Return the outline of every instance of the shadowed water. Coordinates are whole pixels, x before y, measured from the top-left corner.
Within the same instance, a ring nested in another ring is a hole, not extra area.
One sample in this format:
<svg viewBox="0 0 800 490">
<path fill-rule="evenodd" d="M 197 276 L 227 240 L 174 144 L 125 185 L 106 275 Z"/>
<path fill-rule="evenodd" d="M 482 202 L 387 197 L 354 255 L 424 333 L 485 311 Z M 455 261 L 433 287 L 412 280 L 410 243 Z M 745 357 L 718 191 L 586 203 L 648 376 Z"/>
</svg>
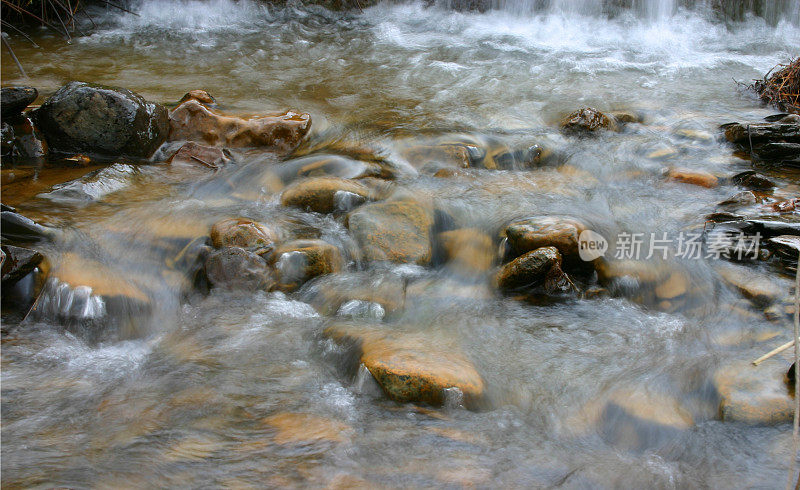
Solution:
<svg viewBox="0 0 800 490">
<path fill-rule="evenodd" d="M 234 163 L 215 172 L 162 165 L 111 165 L 54 190 L 3 182 L 3 200 L 26 215 L 64 231 L 43 250 L 53 263 L 87 261 L 107 267 L 106 275 L 132 283 L 143 295 L 121 305 L 94 302 L 46 284 L 44 312 L 19 326 L 4 319 L 2 371 L 2 480 L 8 487 L 295 486 L 658 488 L 783 486 L 791 447 L 790 426 L 761 427 L 720 421 L 712 375 L 728 362 L 752 360 L 790 337 L 788 321 L 772 322 L 720 279 L 715 260 L 651 262 L 651 271 L 685 271 L 693 293 L 688 303 L 666 307 L 638 298 L 650 285 L 635 284 L 608 297 L 538 301 L 499 294 L 486 276 L 472 277 L 437 262 L 434 267 L 370 265 L 358 259 L 357 246 L 341 219 L 280 206 L 279 192 L 304 163 L 244 150 Z M 480 14 L 414 4 L 382 4 L 360 12 L 334 13 L 318 8 L 270 8 L 256 3 L 219 1 L 145 2 L 133 8 L 139 16 L 93 11 L 98 28 L 68 44 L 44 31 L 35 33 L 41 50 L 12 39 L 31 80 L 18 79 L 12 60 L 2 57 L 3 84 L 29 83 L 49 94 L 71 78 L 122 86 L 169 105 L 193 88 L 207 89 L 227 112 L 254 114 L 286 108 L 308 111 L 313 119 L 309 147 L 342 140 L 392 165 L 398 176 L 385 192 L 436 201 L 441 229 L 478 228 L 494 238 L 510 220 L 531 215 L 573 214 L 610 238 L 623 231 L 676 234 L 701 227 L 715 204 L 740 190 L 728 183 L 713 190 L 666 181 L 661 174 L 672 165 L 730 175 L 752 168 L 717 137 L 719 123 L 757 120 L 773 112 L 732 82 L 754 79 L 794 54 L 800 40 L 796 19 L 768 21 L 757 17 L 725 24 L 708 12 L 647 3 L 660 11 L 622 11 L 612 18 L 564 1 L 541 13 L 519 5 Z M 196 292 L 184 273 L 192 269 L 192 248 L 216 220 L 241 215 L 279 227 L 288 238 L 320 237 L 342 250 L 346 271 L 312 281 L 295 293 Z M 346 351 L 320 334 L 336 317 L 424 336 L 435 348 L 464 351 L 486 383 L 485 397 L 475 407 L 462 408 L 456 393 L 439 409 L 389 401 Z M 502 169 L 470 169 L 449 179 L 432 176 L 438 167 L 455 167 L 451 162 L 411 158 L 410 148 L 460 141 L 488 151 L 543 147 L 549 155 L 531 168 L 516 160 Z M 560 116 L 585 105 L 641 113 L 645 122 L 587 139 L 567 138 L 556 129 Z M 365 287 L 378 291 L 401 285 L 395 309 L 329 300 Z M 620 398 L 679 408 L 655 422 L 634 415 Z M 796 173 L 764 169 L 778 184 L 775 199 L 797 195 Z M 275 417 L 288 412 L 314 415 L 303 429 L 276 429 Z M 770 274 L 788 293 L 790 280 L 769 263 L 749 265 Z M 348 159 L 339 169 L 343 174 L 362 169 Z"/>
</svg>

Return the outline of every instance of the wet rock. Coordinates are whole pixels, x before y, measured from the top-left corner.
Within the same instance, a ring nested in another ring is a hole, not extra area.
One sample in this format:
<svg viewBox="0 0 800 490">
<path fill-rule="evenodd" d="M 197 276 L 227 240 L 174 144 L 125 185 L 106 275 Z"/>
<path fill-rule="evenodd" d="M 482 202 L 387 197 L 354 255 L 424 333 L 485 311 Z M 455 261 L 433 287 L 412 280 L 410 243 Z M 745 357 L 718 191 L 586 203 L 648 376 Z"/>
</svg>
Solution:
<svg viewBox="0 0 800 490">
<path fill-rule="evenodd" d="M 39 158 L 45 156 L 47 152 L 47 145 L 43 140 L 43 136 L 35 128 L 31 119 L 26 116 L 18 116 L 14 121 L 12 136 L 13 137 L 11 153 L 12 157 L 19 157 L 24 159 Z"/>
<path fill-rule="evenodd" d="M 43 226 L 24 216 L 18 213 L 14 209 L 4 205 L 0 214 L 0 232 L 4 240 L 20 242 L 33 243 L 50 239 L 54 234 L 54 230 Z"/>
<path fill-rule="evenodd" d="M 215 248 L 220 248 L 229 246 L 241 248 L 262 255 L 272 250 L 276 241 L 278 240 L 278 235 L 276 232 L 265 225 L 246 218 L 228 218 L 213 224 L 210 233 L 212 244 Z"/>
<path fill-rule="evenodd" d="M 227 246 L 210 253 L 205 262 L 205 273 L 209 282 L 213 287 L 233 290 L 246 290 L 250 291 L 270 289 L 275 283 L 272 273 L 264 259 L 258 255 L 238 247 Z"/>
<path fill-rule="evenodd" d="M 108 87 L 80 82 L 70 82 L 45 101 L 37 113 L 37 120 L 51 151 L 63 153 L 83 153 L 107 156 L 126 156 L 148 158 L 165 141 L 168 133 L 168 111 L 159 104 L 148 102 L 139 95 L 125 89 Z"/>
<path fill-rule="evenodd" d="M 697 141 L 707 142 L 712 140 L 713 136 L 708 132 L 684 128 L 685 129 L 679 129 L 675 131 L 676 135 L 686 139 Z"/>
<path fill-rule="evenodd" d="M 557 248 L 549 246 L 537 249 L 526 253 L 506 264 L 500 269 L 496 276 L 496 284 L 501 289 L 508 290 L 539 285 L 544 282 L 550 269 L 554 266 L 561 266 L 562 258 Z"/>
<path fill-rule="evenodd" d="M 343 258 L 338 248 L 324 241 L 315 239 L 297 240 L 281 244 L 275 251 L 273 257 L 274 265 L 279 277 L 278 287 L 285 291 L 293 291 L 311 278 L 341 271 L 343 267 Z"/>
<path fill-rule="evenodd" d="M 491 238 L 480 230 L 472 228 L 467 228 L 443 232 L 438 235 L 448 266 L 456 272 L 467 274 L 480 274 L 490 269 L 495 257 L 495 250 Z"/>
<path fill-rule="evenodd" d="M 11 286 L 34 270 L 42 261 L 43 257 L 39 252 L 24 248 L 8 245 L 3 245 L 1 249 L 3 253 L 2 268 L 2 284 L 3 288 Z"/>
<path fill-rule="evenodd" d="M 688 184 L 711 188 L 717 187 L 719 183 L 719 179 L 714 175 L 704 171 L 697 171 L 679 168 L 670 168 L 667 173 L 667 178 L 671 180 Z"/>
<path fill-rule="evenodd" d="M 551 267 L 545 278 L 544 285 L 544 289 L 547 294 L 554 295 L 567 293 L 571 291 L 577 292 L 577 289 L 575 285 L 566 273 L 562 270 L 560 265 L 558 264 Z"/>
<path fill-rule="evenodd" d="M 646 157 L 653 160 L 666 160 L 679 154 L 679 152 L 676 148 L 672 147 L 667 147 L 655 150 L 648 153 Z"/>
<path fill-rule="evenodd" d="M 788 283 L 784 287 L 772 277 L 768 275 L 761 274 L 746 267 L 727 265 L 718 268 L 720 275 L 727 284 L 737 290 L 745 297 L 758 306 L 767 306 L 773 303 L 789 293 Z"/>
<path fill-rule="evenodd" d="M 112 194 L 128 187 L 138 173 L 138 166 L 123 164 L 115 164 L 89 173 L 78 179 L 54 186 L 53 190 L 39 196 L 58 202 L 86 203 L 99 201 Z"/>
<path fill-rule="evenodd" d="M 731 181 L 736 185 L 752 190 L 759 190 L 763 191 L 770 190 L 776 187 L 776 184 L 769 179 L 754 171 L 745 171 L 731 177 Z"/>
<path fill-rule="evenodd" d="M 755 367 L 749 362 L 741 362 L 724 366 L 714 375 L 713 382 L 721 400 L 719 409 L 722 420 L 759 425 L 771 425 L 791 422 L 793 418 L 793 401 L 784 382 L 785 364 L 774 357 Z"/>
<path fill-rule="evenodd" d="M 654 290 L 656 297 L 662 300 L 672 300 L 686 294 L 689 289 L 689 278 L 684 272 L 676 271 L 671 273 L 667 279 L 656 286 Z"/>
<path fill-rule="evenodd" d="M 169 163 L 173 165 L 179 165 L 196 166 L 201 165 L 213 169 L 217 169 L 231 161 L 231 155 L 227 150 L 214 147 L 210 147 L 198 144 L 194 142 L 187 142 L 169 159 Z"/>
<path fill-rule="evenodd" d="M 199 89 L 195 89 L 188 92 L 181 98 L 178 104 L 179 105 L 189 100 L 194 100 L 202 104 L 207 107 L 211 107 L 212 108 L 216 106 L 216 101 L 214 97 L 204 90 Z"/>
<path fill-rule="evenodd" d="M 751 191 L 743 191 L 738 193 L 719 203 L 719 206 L 732 209 L 748 206 L 756 204 L 757 200 L 755 194 Z"/>
<path fill-rule="evenodd" d="M 616 131 L 617 127 L 616 122 L 601 112 L 593 108 L 586 107 L 578 110 L 570 114 L 560 123 L 563 130 L 569 133 L 590 134 L 602 130 L 609 130 Z"/>
<path fill-rule="evenodd" d="M 10 157 L 13 151 L 15 136 L 13 127 L 4 121 L 0 125 L 0 155 L 4 158 Z"/>
<path fill-rule="evenodd" d="M 416 202 L 405 200 L 370 204 L 361 207 L 350 213 L 347 220 L 348 227 L 360 246 L 365 259 L 371 261 L 386 261 L 424 265 L 429 264 L 432 258 L 431 231 L 434 221 L 432 212 Z"/>
<path fill-rule="evenodd" d="M 363 179 L 372 177 L 384 179 L 392 179 L 396 176 L 388 167 L 372 162 L 360 161 L 345 157 L 334 155 L 317 154 L 309 156 L 290 160 L 274 166 L 270 168 L 284 182 L 292 182 L 298 178 L 331 176 L 346 179 Z"/>
<path fill-rule="evenodd" d="M 644 123 L 644 118 L 642 114 L 631 111 L 619 110 L 610 112 L 609 115 L 614 118 L 617 122 L 622 124 L 635 123 Z"/>
<path fill-rule="evenodd" d="M 13 86 L 0 89 L 0 109 L 3 119 L 7 119 L 11 117 L 19 114 L 38 97 L 38 93 L 37 88 L 25 86 Z"/>
<path fill-rule="evenodd" d="M 337 324 L 324 329 L 324 335 L 338 342 L 355 346 L 359 352 L 359 360 L 369 371 L 387 395 L 395 401 L 425 403 L 441 406 L 445 399 L 445 390 L 454 388 L 460 391 L 467 406 L 473 405 L 482 397 L 485 388 L 483 380 L 473 364 L 457 347 L 426 334 L 410 333 L 342 324 Z"/>
<path fill-rule="evenodd" d="M 512 222 L 506 228 L 504 233 L 508 240 L 511 257 L 517 257 L 527 252 L 543 247 L 556 247 L 564 260 L 570 263 L 575 264 L 580 262 L 579 251 L 579 234 L 586 229 L 584 225 L 574 218 L 566 216 L 536 216 Z"/>
<path fill-rule="evenodd" d="M 800 250 L 800 237 L 791 235 L 781 235 L 770 238 L 768 241 L 770 248 L 774 249 L 780 258 L 793 262 L 797 262 Z"/>
<path fill-rule="evenodd" d="M 346 424 L 332 419 L 305 413 L 294 413 L 284 412 L 267 417 L 261 422 L 277 431 L 273 437 L 275 442 L 282 445 L 303 444 L 309 444 L 325 442 L 330 443 L 340 443 L 348 441 L 352 428 Z"/>
<path fill-rule="evenodd" d="M 175 108 L 169 115 L 169 137 L 171 141 L 180 140 L 198 141 L 213 146 L 240 147 L 267 147 L 280 151 L 288 151 L 297 145 L 310 129 L 311 119 L 308 114 L 290 111 L 282 114 L 265 116 L 248 119 L 217 114 L 196 100 L 190 99 Z"/>
<path fill-rule="evenodd" d="M 283 192 L 281 196 L 281 204 L 285 206 L 292 206 L 321 213 L 331 213 L 337 211 L 348 211 L 369 200 L 372 194 L 369 188 L 358 182 L 334 177 L 320 177 L 302 180 L 289 185 Z"/>
<path fill-rule="evenodd" d="M 726 139 L 737 146 L 740 150 L 751 153 L 752 157 L 769 162 L 796 164 L 800 163 L 800 123 L 793 121 L 782 121 L 753 124 L 747 124 L 733 123 L 721 126 L 725 133 Z"/>
<path fill-rule="evenodd" d="M 392 274 L 375 277 L 362 273 L 341 273 L 320 278 L 302 292 L 303 300 L 311 304 L 324 315 L 333 315 L 341 312 L 347 314 L 347 310 L 341 311 L 345 304 L 351 303 L 350 308 L 355 308 L 359 305 L 365 305 L 369 309 L 375 310 L 372 305 L 379 305 L 386 314 L 391 314 L 403 308 L 405 301 L 405 287 L 404 282 L 399 276 Z"/>
</svg>

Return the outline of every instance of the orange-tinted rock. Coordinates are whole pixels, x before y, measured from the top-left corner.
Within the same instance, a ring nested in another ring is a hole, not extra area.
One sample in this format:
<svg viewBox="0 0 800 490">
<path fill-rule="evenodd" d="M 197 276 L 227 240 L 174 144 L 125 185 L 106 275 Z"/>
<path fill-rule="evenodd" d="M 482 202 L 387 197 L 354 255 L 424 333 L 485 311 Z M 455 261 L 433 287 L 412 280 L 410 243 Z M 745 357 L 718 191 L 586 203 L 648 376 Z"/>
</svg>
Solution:
<svg viewBox="0 0 800 490">
<path fill-rule="evenodd" d="M 216 105 L 216 99 L 207 92 L 203 90 L 199 89 L 195 89 L 188 92 L 183 96 L 179 102 L 179 105 L 189 100 L 195 100 L 206 106 L 212 106 Z"/>
<path fill-rule="evenodd" d="M 292 206 L 321 213 L 330 213 L 336 211 L 346 211 L 368 200 L 372 194 L 369 188 L 356 181 L 333 177 L 320 177 L 302 180 L 294 183 L 285 189 L 281 197 L 281 204 L 285 206 Z"/>
<path fill-rule="evenodd" d="M 201 145 L 194 142 L 187 142 L 170 158 L 169 162 L 174 165 L 188 165 L 195 166 L 202 165 L 213 169 L 218 168 L 230 161 L 230 154 L 225 150 L 220 148 Z"/>
<path fill-rule="evenodd" d="M 446 346 L 427 335 L 389 331 L 377 328 L 367 328 L 341 324 L 325 328 L 324 335 L 339 342 L 358 344 L 361 352 L 360 360 L 377 381 L 387 395 L 394 400 L 401 402 L 421 402 L 439 406 L 444 400 L 444 389 L 457 388 L 464 396 L 465 401 L 469 404 L 479 399 L 484 393 L 484 382 L 474 366 L 459 349 L 451 345 Z"/>
<path fill-rule="evenodd" d="M 480 230 L 469 228 L 444 232 L 439 234 L 439 239 L 450 267 L 457 271 L 463 272 L 480 273 L 490 269 L 494 260 L 495 252 L 491 238 Z"/>
<path fill-rule="evenodd" d="M 311 278 L 340 271 L 343 267 L 343 259 L 338 248 L 324 241 L 315 239 L 293 241 L 280 245 L 275 251 L 273 257 L 275 267 L 279 274 L 279 288 L 286 291 L 294 290 Z"/>
<path fill-rule="evenodd" d="M 430 230 L 433 224 L 433 213 L 421 205 L 415 202 L 403 200 L 370 204 L 360 207 L 348 215 L 348 227 L 360 245 L 364 258 L 371 261 L 388 261 L 402 263 L 416 263 L 423 266 L 431 262 L 432 252 Z"/>
<path fill-rule="evenodd" d="M 275 284 L 272 274 L 265 260 L 256 254 L 237 247 L 223 247 L 222 249 L 211 252 L 205 262 L 205 273 L 212 287 L 234 290 L 268 290 Z"/>
<path fill-rule="evenodd" d="M 213 246 L 217 248 L 228 246 L 238 247 L 261 254 L 272 249 L 277 239 L 277 233 L 260 223 L 244 218 L 230 218 L 217 222 L 212 226 L 210 234 Z"/>
<path fill-rule="evenodd" d="M 553 266 L 561 266 L 562 258 L 558 250 L 554 247 L 543 247 L 526 253 L 510 262 L 502 267 L 497 274 L 496 279 L 497 286 L 501 289 L 514 289 L 542 284 Z"/>
<path fill-rule="evenodd" d="M 217 114 L 196 100 L 190 99 L 175 108 L 170 114 L 170 140 L 183 140 L 196 141 L 215 146 L 240 147 L 260 147 L 264 146 L 281 151 L 287 151 L 297 145 L 310 129 L 311 119 L 308 114 L 290 111 L 283 114 L 266 116 L 247 119 Z"/>
<path fill-rule="evenodd" d="M 794 411 L 792 398 L 784 381 L 784 374 L 789 364 L 773 358 L 756 367 L 746 361 L 722 367 L 715 375 L 713 381 L 716 389 L 721 398 L 720 405 L 720 414 L 723 420 L 756 424 L 773 424 L 788 423 L 792 421 Z"/>
<path fill-rule="evenodd" d="M 710 188 L 718 187 L 719 181 L 717 177 L 710 173 L 702 171 L 697 171 L 685 169 L 673 168 L 668 171 L 667 175 L 668 179 L 679 182 Z"/>
<path fill-rule="evenodd" d="M 284 412 L 267 417 L 261 421 L 276 430 L 274 437 L 275 442 L 282 445 L 297 444 L 307 444 L 323 442 L 334 443 L 347 442 L 348 434 L 353 429 L 345 423 L 311 414 Z"/>
</svg>

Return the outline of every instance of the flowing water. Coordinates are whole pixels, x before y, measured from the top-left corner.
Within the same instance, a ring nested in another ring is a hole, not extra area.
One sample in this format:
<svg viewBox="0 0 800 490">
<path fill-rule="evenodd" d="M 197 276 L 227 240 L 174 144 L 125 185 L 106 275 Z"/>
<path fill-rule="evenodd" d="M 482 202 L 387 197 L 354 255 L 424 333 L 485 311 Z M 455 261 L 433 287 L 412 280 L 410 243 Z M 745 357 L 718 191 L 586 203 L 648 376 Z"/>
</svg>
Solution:
<svg viewBox="0 0 800 490">
<path fill-rule="evenodd" d="M 791 448 L 791 425 L 755 426 L 720 420 L 713 373 L 733 361 L 749 361 L 789 338 L 789 321 L 772 322 L 720 279 L 716 259 L 650 261 L 652 271 L 684 270 L 693 290 L 685 305 L 663 305 L 640 299 L 641 285 L 608 296 L 540 302 L 497 293 L 486 276 L 468 278 L 447 266 L 380 266 L 357 260 L 357 246 L 340 219 L 279 206 L 280 178 L 296 171 L 297 163 L 249 150 L 217 173 L 153 165 L 69 168 L 71 183 L 53 190 L 44 169 L 38 181 L 3 182 L 3 202 L 62 232 L 43 250 L 54 264 L 69 263 L 78 271 L 101 268 L 111 290 L 133 282 L 139 295 L 116 309 L 88 292 L 47 284 L 37 320 L 4 319 L 2 370 L 2 479 L 4 486 L 80 487 L 329 486 L 404 487 L 783 487 Z M 268 7 L 247 1 L 145 0 L 130 14 L 93 10 L 96 28 L 68 43 L 46 31 L 34 32 L 40 50 L 14 37 L 14 48 L 32 79 L 22 80 L 7 55 L 2 60 L 3 84 L 30 83 L 47 95 L 72 78 L 126 87 L 156 101 L 173 105 L 189 89 L 202 88 L 214 95 L 225 112 L 255 114 L 293 107 L 313 115 L 311 142 L 345 141 L 374 150 L 400 170 L 389 190 L 435 201 L 447 228 L 475 227 L 494 237 L 513 218 L 561 213 L 578 217 L 608 237 L 623 232 L 678 234 L 701 226 L 715 204 L 739 190 L 728 183 L 713 190 L 666 181 L 661 172 L 673 165 L 730 176 L 752 167 L 717 137 L 720 123 L 757 120 L 773 112 L 733 84 L 762 76 L 772 66 L 798 54 L 800 14 L 794 1 L 768 19 L 751 15 L 740 21 L 722 19 L 701 3 L 691 11 L 676 2 L 645 2 L 610 14 L 588 1 L 554 1 L 545 7 L 510 1 L 484 13 L 457 12 L 442 5 L 380 4 L 360 12 L 335 13 L 316 7 Z M 242 215 L 277 226 L 289 237 L 320 237 L 340 248 L 349 262 L 345 272 L 314 280 L 295 293 L 194 292 L 183 277 L 187 253 L 215 220 Z M 487 392 L 478 405 L 463 408 L 455 395 L 441 409 L 393 402 L 321 332 L 339 315 L 403 332 L 421 332 L 434 348 L 462 350 L 484 380 Z M 431 175 L 448 162 L 409 159 L 410 147 L 455 140 L 490 149 L 539 146 L 552 153 L 536 168 L 468 169 L 444 179 Z M 558 118 L 581 106 L 641 113 L 645 122 L 583 140 L 561 135 Z M 392 312 L 365 303 L 330 304 L 325 297 L 403 282 L 402 305 Z M 797 174 L 765 170 L 779 184 L 774 199 L 795 196 Z M 277 432 L 273 422 L 288 412 L 320 417 Z M 771 264 L 755 264 L 779 286 L 791 281 Z"/>
</svg>

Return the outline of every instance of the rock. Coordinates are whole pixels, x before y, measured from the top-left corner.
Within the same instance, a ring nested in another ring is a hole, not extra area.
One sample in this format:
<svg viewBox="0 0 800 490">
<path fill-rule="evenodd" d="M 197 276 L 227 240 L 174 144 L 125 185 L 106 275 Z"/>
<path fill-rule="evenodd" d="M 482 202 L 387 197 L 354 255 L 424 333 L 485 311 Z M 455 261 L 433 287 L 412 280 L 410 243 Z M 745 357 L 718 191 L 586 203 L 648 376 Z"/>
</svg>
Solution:
<svg viewBox="0 0 800 490">
<path fill-rule="evenodd" d="M 238 247 L 227 246 L 210 253 L 205 262 L 205 272 L 210 284 L 214 287 L 235 290 L 246 290 L 250 291 L 261 290 L 269 290 L 275 283 L 270 270 L 265 260 L 258 255 Z"/>
<path fill-rule="evenodd" d="M 574 218 L 566 216 L 536 216 L 512 222 L 506 228 L 504 233 L 507 238 L 510 247 L 511 257 L 517 257 L 527 252 L 543 247 L 551 246 L 557 248 L 564 260 L 570 263 L 575 264 L 580 262 L 579 251 L 579 234 L 586 229 L 584 225 Z"/>
<path fill-rule="evenodd" d="M 640 113 L 629 111 L 619 110 L 621 111 L 613 111 L 608 114 L 614 118 L 617 122 L 622 124 L 635 123 L 644 123 L 644 117 Z"/>
<path fill-rule="evenodd" d="M 667 177 L 668 179 L 684 183 L 710 188 L 718 187 L 719 179 L 710 173 L 703 171 L 696 171 L 678 168 L 672 168 L 668 170 Z"/>
<path fill-rule="evenodd" d="M 745 267 L 741 266 L 726 265 L 718 268 L 719 273 L 726 283 L 738 291 L 745 297 L 758 306 L 767 306 L 775 302 L 785 295 L 789 294 L 789 287 L 784 288 L 771 276 L 760 274 Z"/>
<path fill-rule="evenodd" d="M 7 119 L 11 117 L 19 114 L 38 97 L 38 93 L 37 88 L 25 86 L 13 86 L 0 89 L 0 109 L 3 119 Z"/>
<path fill-rule="evenodd" d="M 562 270 L 560 265 L 553 265 L 547 273 L 544 283 L 544 288 L 546 293 L 552 295 L 563 294 L 572 291 L 577 291 L 576 287 L 567 274 Z"/>
<path fill-rule="evenodd" d="M 603 411 L 601 422 L 601 430 L 604 438 L 614 445 L 639 450 L 656 446 L 675 437 L 681 432 L 694 426 L 693 417 L 678 400 L 665 394 L 648 392 L 643 390 L 620 389 L 613 393 Z"/>
<path fill-rule="evenodd" d="M 332 443 L 340 443 L 348 441 L 348 433 L 352 431 L 351 427 L 341 422 L 311 414 L 282 412 L 265 418 L 262 423 L 275 429 L 274 441 L 278 444 L 284 445 L 297 444 L 310 444 L 323 442 Z"/>
<path fill-rule="evenodd" d="M 421 205 L 412 201 L 403 200 L 370 204 L 361 207 L 348 214 L 347 221 L 348 227 L 360 246 L 365 259 L 371 261 L 388 261 L 402 263 L 415 263 L 421 265 L 428 265 L 432 259 L 431 228 L 434 224 L 433 213 Z"/>
<path fill-rule="evenodd" d="M 216 169 L 230 162 L 231 158 L 230 154 L 227 150 L 214 147 L 203 146 L 194 142 L 187 142 L 169 159 L 169 163 L 173 165 L 185 165 L 194 167 L 201 165 L 212 169 Z"/>
<path fill-rule="evenodd" d="M 484 382 L 474 366 L 458 348 L 432 338 L 426 333 L 404 333 L 394 330 L 360 327 L 344 324 L 335 324 L 325 329 L 323 335 L 341 343 L 353 345 L 359 350 L 359 360 L 369 371 L 387 395 L 397 402 L 411 402 L 441 405 L 445 398 L 445 390 L 455 388 L 460 391 L 467 406 L 473 405 L 484 395 Z"/>
<path fill-rule="evenodd" d="M 713 136 L 709 133 L 705 131 L 701 131 L 689 129 L 679 129 L 675 131 L 675 135 L 688 139 L 698 141 L 702 141 L 707 142 L 712 140 Z"/>
<path fill-rule="evenodd" d="M 216 107 L 216 102 L 215 98 L 205 91 L 200 89 L 196 89 L 188 92 L 181 98 L 178 104 L 179 105 L 189 100 L 194 100 L 202 104 L 207 107 Z"/>
<path fill-rule="evenodd" d="M 440 233 L 438 237 L 443 249 L 448 266 L 456 272 L 470 274 L 480 274 L 490 269 L 496 254 L 491 238 L 480 230 L 472 228 L 465 228 Z"/>
<path fill-rule="evenodd" d="M 307 239 L 305 240 L 297 240 L 282 244 L 276 249 L 273 255 L 274 266 L 279 275 L 278 287 L 285 291 L 293 291 L 311 278 L 341 271 L 343 267 L 343 258 L 338 248 L 324 241 L 315 239 Z"/>
<path fill-rule="evenodd" d="M 713 377 L 713 383 L 720 397 L 720 415 L 724 421 L 740 422 L 758 425 L 771 425 L 791 422 L 794 414 L 793 401 L 784 382 L 785 364 L 774 358 L 754 367 L 750 362 L 741 362 L 721 367 Z"/>
<path fill-rule="evenodd" d="M 346 303 L 351 303 L 350 309 L 359 305 L 379 305 L 386 314 L 391 314 L 401 309 L 405 302 L 405 287 L 404 282 L 399 276 L 392 274 L 376 277 L 360 272 L 358 273 L 342 273 L 322 277 L 303 290 L 301 299 L 313 306 L 324 315 L 332 315 L 342 312 L 342 308 Z M 375 309 L 371 306 L 367 306 L 368 309 Z"/>
<path fill-rule="evenodd" d="M 544 282 L 550 269 L 554 266 L 560 266 L 562 259 L 561 255 L 555 247 L 550 246 L 537 249 L 526 253 L 501 267 L 496 276 L 496 282 L 498 287 L 505 290 L 516 289 L 538 285 Z"/>
<path fill-rule="evenodd" d="M 294 159 L 272 166 L 271 169 L 282 181 L 287 183 L 303 177 L 321 177 L 328 176 L 346 179 L 363 179 L 373 177 L 391 179 L 396 176 L 387 168 L 376 163 L 360 161 L 336 155 L 316 154 L 310 156 Z"/>
<path fill-rule="evenodd" d="M 26 115 L 15 118 L 12 135 L 13 139 L 12 144 L 12 157 L 20 157 L 24 159 L 37 158 L 45 156 L 47 152 L 47 145 L 42 139 L 42 135 L 36 130 L 30 118 Z"/>
<path fill-rule="evenodd" d="M 792 235 L 780 235 L 775 237 L 770 238 L 768 242 L 771 248 L 775 249 L 779 256 L 788 260 L 796 262 L 800 253 L 800 237 Z"/>
<path fill-rule="evenodd" d="M 743 148 L 750 149 L 751 141 L 754 147 L 770 142 L 780 141 L 800 143 L 800 123 L 786 123 L 777 122 L 773 123 L 742 124 L 734 123 L 722 126 L 726 139 L 730 142 L 739 145 Z"/>
<path fill-rule="evenodd" d="M 11 286 L 34 270 L 43 261 L 43 256 L 36 251 L 9 245 L 3 245 L 1 249 L 3 253 L 2 270 L 2 286 L 5 288 Z"/>
<path fill-rule="evenodd" d="M 665 160 L 677 155 L 679 153 L 677 149 L 673 147 L 667 147 L 652 151 L 645 156 L 649 159 L 658 160 Z"/>
<path fill-rule="evenodd" d="M 755 194 L 751 191 L 743 191 L 738 193 L 719 203 L 719 207 L 720 206 L 727 208 L 735 209 L 740 207 L 754 205 L 757 201 Z"/>
<path fill-rule="evenodd" d="M 181 140 L 197 141 L 214 146 L 239 147 L 268 147 L 281 151 L 288 151 L 297 145 L 310 129 L 311 121 L 310 115 L 291 111 L 281 114 L 246 119 L 218 114 L 214 112 L 196 100 L 190 99 L 175 108 L 169 115 L 169 137 L 170 141 Z"/>
<path fill-rule="evenodd" d="M 752 190 L 770 190 L 776 187 L 776 184 L 769 179 L 761 175 L 754 171 L 745 171 L 731 177 L 731 181 L 735 184 L 741 187 Z"/>
<path fill-rule="evenodd" d="M 213 224 L 210 233 L 211 240 L 214 247 L 219 248 L 228 246 L 239 247 L 252 252 L 262 255 L 272 250 L 275 243 L 278 239 L 277 233 L 263 224 L 244 218 L 228 218 Z"/>
<path fill-rule="evenodd" d="M 49 239 L 54 235 L 55 230 L 45 227 L 18 213 L 15 210 L 4 205 L 0 217 L 0 232 L 4 240 L 33 243 Z"/>
<path fill-rule="evenodd" d="M 800 164 L 800 143 L 780 142 L 768 142 L 754 149 L 753 155 L 761 160 L 775 162 L 780 162 L 786 164 Z"/>
<path fill-rule="evenodd" d="M 14 144 L 15 136 L 13 127 L 4 121 L 0 122 L 0 147 L 1 151 L 0 156 L 6 158 L 11 156 L 14 148 Z"/>
<path fill-rule="evenodd" d="M 83 153 L 114 157 L 123 156 L 147 158 L 165 141 L 168 133 L 168 111 L 159 104 L 148 102 L 139 95 L 125 89 L 108 87 L 80 82 L 70 82 L 45 101 L 37 113 L 37 121 L 51 151 L 63 153 Z"/>
<path fill-rule="evenodd" d="M 372 194 L 369 188 L 358 182 L 334 177 L 318 177 L 298 181 L 288 186 L 281 195 L 281 204 L 285 206 L 292 206 L 321 213 L 331 213 L 335 211 L 347 211 L 369 200 Z"/>
<path fill-rule="evenodd" d="M 595 109 L 586 107 L 578 110 L 570 114 L 560 123 L 563 130 L 569 133 L 579 133 L 586 134 L 593 133 L 602 129 L 616 131 L 617 127 L 616 122 L 601 112 Z"/>
<path fill-rule="evenodd" d="M 663 282 L 657 286 L 656 286 L 654 291 L 657 298 L 664 300 L 671 300 L 682 296 L 689 290 L 689 277 L 685 274 L 676 270 Z"/>
</svg>

